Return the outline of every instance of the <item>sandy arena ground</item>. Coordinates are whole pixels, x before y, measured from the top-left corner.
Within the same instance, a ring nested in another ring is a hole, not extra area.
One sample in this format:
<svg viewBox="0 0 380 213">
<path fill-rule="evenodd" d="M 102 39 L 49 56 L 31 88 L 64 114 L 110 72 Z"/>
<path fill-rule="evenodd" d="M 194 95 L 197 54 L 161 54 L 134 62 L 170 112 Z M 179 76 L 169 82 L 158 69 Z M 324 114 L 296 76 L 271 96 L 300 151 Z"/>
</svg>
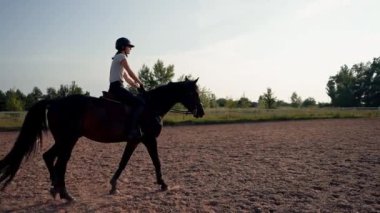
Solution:
<svg viewBox="0 0 380 213">
<path fill-rule="evenodd" d="M 76 198 L 76 202 L 68 204 L 59 200 L 53 200 L 48 191 L 49 187 L 48 173 L 41 156 L 53 143 L 51 135 L 45 137 L 43 149 L 22 166 L 14 181 L 4 192 L 0 192 L 0 212 L 380 212 L 380 119 L 347 119 L 341 120 L 296 121 L 217 125 L 165 127 L 159 139 L 159 151 L 164 179 L 170 187 L 169 191 L 161 192 L 155 182 L 154 168 L 143 144 L 139 146 L 119 180 L 119 195 L 108 195 L 110 187 L 108 183 L 119 163 L 125 144 L 101 144 L 82 138 L 78 141 L 68 166 L 66 181 L 69 192 Z M 18 132 L 0 132 L 0 158 L 3 158 L 13 145 Z"/>
</svg>

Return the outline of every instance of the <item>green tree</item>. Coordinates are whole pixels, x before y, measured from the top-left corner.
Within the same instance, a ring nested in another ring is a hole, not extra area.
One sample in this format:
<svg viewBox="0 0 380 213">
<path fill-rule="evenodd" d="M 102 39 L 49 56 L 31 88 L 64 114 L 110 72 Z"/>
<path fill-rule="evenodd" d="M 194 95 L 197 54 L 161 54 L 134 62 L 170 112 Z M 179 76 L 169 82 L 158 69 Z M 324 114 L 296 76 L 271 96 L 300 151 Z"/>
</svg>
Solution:
<svg viewBox="0 0 380 213">
<path fill-rule="evenodd" d="M 314 98 L 310 97 L 306 99 L 302 102 L 302 107 L 312 107 L 316 106 L 316 102 Z"/>
<path fill-rule="evenodd" d="M 263 96 L 261 94 L 258 99 L 258 107 L 261 108 L 266 108 Z"/>
<path fill-rule="evenodd" d="M 204 108 L 213 108 L 217 107 L 216 98 L 215 94 L 214 94 L 209 90 L 205 88 L 201 88 L 199 92 L 199 96 Z"/>
<path fill-rule="evenodd" d="M 368 94 L 368 98 L 366 104 L 367 106 L 374 107 L 379 107 L 380 105 L 380 57 L 376 58 L 374 58 L 372 64 L 371 63 L 370 68 L 372 71 L 371 86 L 369 89 Z"/>
<path fill-rule="evenodd" d="M 326 88 L 327 94 L 331 99 L 331 105 L 334 106 L 338 106 L 337 99 L 337 94 L 335 81 L 335 77 L 331 76 L 329 79 L 328 84 L 327 82 L 327 86 Z"/>
<path fill-rule="evenodd" d="M 208 89 L 204 87 L 200 87 L 198 84 L 199 90 L 199 96 L 204 108 L 214 108 L 218 106 L 217 102 L 216 101 L 216 96 Z M 178 79 L 177 81 L 191 80 L 195 80 L 195 78 L 190 74 L 188 75 L 181 75 Z"/>
<path fill-rule="evenodd" d="M 69 95 L 69 89 L 68 85 L 65 85 L 61 84 L 59 89 L 57 91 L 57 96 L 60 97 L 65 97 Z"/>
<path fill-rule="evenodd" d="M 230 99 L 227 99 L 226 106 L 228 108 L 236 108 L 237 106 L 237 102 L 232 99 L 228 98 Z"/>
<path fill-rule="evenodd" d="M 236 105 L 237 105 L 238 108 L 248 108 L 252 106 L 252 102 L 247 98 L 243 96 L 244 97 L 242 97 L 238 100 Z"/>
<path fill-rule="evenodd" d="M 23 111 L 24 109 L 26 96 L 19 90 L 18 89 L 16 90 L 11 89 L 7 91 L 6 94 L 5 110 L 10 111 Z"/>
<path fill-rule="evenodd" d="M 365 65 L 364 63 L 360 63 L 352 66 L 353 67 L 349 70 L 353 73 L 354 78 L 353 87 L 352 85 L 353 90 L 353 94 L 355 99 L 356 106 L 367 105 L 364 103 L 368 102 L 368 98 L 369 98 L 368 94 L 370 89 L 371 83 L 372 73 L 369 73 L 373 70 L 369 69 L 369 64 Z"/>
<path fill-rule="evenodd" d="M 299 95 L 295 92 L 293 92 L 290 98 L 291 100 L 291 106 L 297 108 L 301 106 L 302 102 L 302 100 L 300 96 L 297 96 Z"/>
<path fill-rule="evenodd" d="M 267 92 L 265 93 L 261 96 L 260 95 L 259 102 L 259 106 L 261 101 L 262 105 L 263 104 L 266 109 L 272 109 L 276 107 L 275 105 L 276 101 L 276 98 L 273 93 L 271 88 L 267 88 Z"/>
<path fill-rule="evenodd" d="M 158 86 L 166 84 L 170 82 L 174 76 L 174 65 L 170 65 L 166 66 L 164 64 L 161 60 L 157 60 L 152 69 L 145 65 L 144 64 L 138 73 L 140 79 L 143 83 L 146 90 L 150 90 L 155 88 Z M 213 107 L 217 107 L 216 96 L 210 90 L 204 87 L 199 87 L 199 95 L 202 103 L 205 108 Z M 190 75 L 181 75 L 178 79 L 178 81 L 184 81 L 185 79 L 194 80 L 194 78 Z M 180 108 L 180 106 L 175 106 L 175 108 Z"/>
<path fill-rule="evenodd" d="M 355 98 L 355 77 L 353 72 L 346 66 L 348 65 L 343 65 L 345 66 L 342 66 L 338 74 L 334 76 L 330 77 L 330 79 L 327 85 L 333 88 L 328 88 L 328 94 L 334 94 L 334 96 L 330 96 L 330 98 L 334 98 L 335 99 L 331 101 L 337 105 L 335 106 L 346 107 L 352 107 L 359 106 L 360 102 Z"/>
<path fill-rule="evenodd" d="M 291 105 L 289 103 L 282 100 L 277 100 L 275 104 L 277 107 L 288 107 Z"/>
<path fill-rule="evenodd" d="M 69 95 L 80 94 L 80 95 L 83 94 L 84 94 L 84 93 L 81 87 L 78 86 L 74 80 L 69 87 Z"/>
<path fill-rule="evenodd" d="M 323 102 L 318 102 L 318 106 L 319 108 L 330 107 L 332 106 L 331 103 Z"/>
<path fill-rule="evenodd" d="M 158 85 L 155 81 L 155 79 L 153 73 L 150 69 L 149 67 L 148 67 L 144 64 L 141 69 L 140 69 L 138 73 L 139 77 L 139 79 L 143 82 L 145 89 L 149 90 L 154 88 Z"/>
<path fill-rule="evenodd" d="M 58 97 L 58 95 L 56 89 L 52 87 L 48 87 L 46 91 L 47 94 L 45 96 L 46 99 L 54 99 Z"/>
<path fill-rule="evenodd" d="M 197 79 L 190 74 L 186 75 L 182 74 L 177 80 L 178 81 L 185 81 L 186 79 L 189 80 L 193 80 Z"/>
<path fill-rule="evenodd" d="M 226 107 L 227 99 L 225 98 L 220 98 L 216 100 L 217 106 L 222 107 Z"/>
<path fill-rule="evenodd" d="M 174 65 L 170 65 L 166 66 L 164 64 L 161 60 L 158 60 L 153 66 L 152 70 L 144 64 L 138 73 L 140 80 L 143 82 L 145 89 L 149 90 L 154 88 L 160 85 L 162 85 L 170 82 L 174 76 Z"/>
<path fill-rule="evenodd" d="M 84 95 L 88 96 L 91 94 L 88 91 L 84 92 L 82 88 L 77 85 L 75 81 L 73 81 L 69 87 L 69 95 Z"/>
<path fill-rule="evenodd" d="M 31 93 L 30 93 L 26 96 L 25 109 L 25 110 L 29 110 L 31 106 L 32 106 L 41 99 L 43 98 L 43 94 L 41 90 L 37 87 L 34 87 Z"/>
<path fill-rule="evenodd" d="M 6 96 L 4 92 L 0 90 L 0 111 L 5 111 L 6 109 Z"/>
<path fill-rule="evenodd" d="M 330 77 L 326 87 L 328 96 L 331 98 L 331 103 L 333 106 L 348 107 L 356 107 L 361 106 L 376 107 L 380 106 L 380 57 L 374 58 L 372 62 L 355 64 L 350 68 L 346 65 L 342 66 L 339 72 L 335 75 Z"/>
<path fill-rule="evenodd" d="M 82 88 L 77 85 L 75 81 L 74 81 L 70 84 L 72 85 L 60 85 L 60 87 L 58 91 L 57 92 L 57 97 L 66 97 L 66 96 L 79 94 L 80 95 L 89 95 L 89 92 L 86 92 L 84 93 Z"/>
<path fill-rule="evenodd" d="M 356 89 L 357 98 L 361 100 L 361 104 L 368 107 L 376 107 L 380 106 L 380 57 L 373 59 L 372 63 L 369 62 L 366 64 L 361 63 L 353 66 L 352 69 L 356 75 L 357 80 L 355 85 Z"/>
</svg>

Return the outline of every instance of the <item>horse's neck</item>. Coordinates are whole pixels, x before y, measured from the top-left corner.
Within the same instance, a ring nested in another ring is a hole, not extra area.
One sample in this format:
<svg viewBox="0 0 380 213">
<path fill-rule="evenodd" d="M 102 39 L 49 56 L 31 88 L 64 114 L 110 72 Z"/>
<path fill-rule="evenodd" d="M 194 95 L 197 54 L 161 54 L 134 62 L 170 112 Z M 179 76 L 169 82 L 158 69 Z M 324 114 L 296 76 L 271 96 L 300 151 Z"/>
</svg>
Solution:
<svg viewBox="0 0 380 213">
<path fill-rule="evenodd" d="M 157 104 L 154 104 L 154 106 L 160 106 L 158 107 L 157 107 L 156 111 L 158 115 L 162 117 L 166 115 L 170 110 L 178 101 L 174 101 L 170 100 L 172 101 L 167 101 L 161 102 Z"/>
<path fill-rule="evenodd" d="M 169 112 L 169 111 L 175 104 L 179 103 L 179 100 L 178 100 L 172 96 L 167 96 L 162 98 L 158 97 L 152 97 L 150 102 L 149 103 L 150 106 L 154 113 L 162 117 Z"/>
</svg>

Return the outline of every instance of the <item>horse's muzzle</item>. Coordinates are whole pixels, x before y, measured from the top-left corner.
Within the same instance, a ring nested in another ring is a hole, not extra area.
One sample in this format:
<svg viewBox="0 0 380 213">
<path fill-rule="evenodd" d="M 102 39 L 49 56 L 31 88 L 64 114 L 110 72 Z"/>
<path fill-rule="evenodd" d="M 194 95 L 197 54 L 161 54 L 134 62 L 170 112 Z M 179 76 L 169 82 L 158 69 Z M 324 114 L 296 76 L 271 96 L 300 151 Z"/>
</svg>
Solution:
<svg viewBox="0 0 380 213">
<path fill-rule="evenodd" d="M 197 108 L 193 110 L 193 112 L 192 113 L 195 118 L 199 118 L 203 117 L 205 113 L 204 112 L 203 107 L 198 108 L 197 110 Z"/>
</svg>

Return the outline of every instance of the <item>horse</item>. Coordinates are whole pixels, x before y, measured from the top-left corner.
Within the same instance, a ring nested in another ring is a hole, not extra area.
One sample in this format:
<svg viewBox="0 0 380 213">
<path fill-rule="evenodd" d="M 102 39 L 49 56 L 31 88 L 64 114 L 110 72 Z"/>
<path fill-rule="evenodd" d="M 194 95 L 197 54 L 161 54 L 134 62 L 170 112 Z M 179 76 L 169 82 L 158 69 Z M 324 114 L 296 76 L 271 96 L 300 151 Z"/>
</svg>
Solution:
<svg viewBox="0 0 380 213">
<path fill-rule="evenodd" d="M 32 106 L 26 116 L 18 136 L 12 149 L 0 162 L 0 184 L 2 184 L 2 191 L 13 180 L 23 160 L 28 158 L 32 152 L 36 150 L 38 144 L 42 146 L 42 133 L 50 129 L 55 143 L 42 155 L 50 175 L 51 186 L 50 193 L 55 200 L 58 194 L 61 199 L 70 202 L 75 200 L 66 189 L 65 182 L 66 167 L 74 147 L 80 137 L 87 137 L 92 141 L 104 143 L 114 143 L 127 142 L 118 167 L 110 181 L 111 187 L 110 194 L 115 194 L 117 190 L 117 181 L 138 144 L 142 142 L 146 147 L 155 168 L 157 184 L 161 185 L 161 190 L 167 190 L 168 186 L 162 178 L 161 167 L 157 149 L 157 139 L 162 129 L 162 122 L 156 122 L 165 116 L 175 104 L 180 103 L 196 118 L 204 117 L 204 110 L 200 100 L 197 84 L 198 79 L 194 80 L 186 80 L 178 82 L 173 82 L 139 94 L 145 101 L 145 106 L 139 120 L 142 135 L 141 139 L 133 140 L 127 137 L 126 130 L 131 112 L 131 108 L 121 103 L 100 98 L 81 95 L 73 95 L 62 98 L 41 100 Z"/>
</svg>

